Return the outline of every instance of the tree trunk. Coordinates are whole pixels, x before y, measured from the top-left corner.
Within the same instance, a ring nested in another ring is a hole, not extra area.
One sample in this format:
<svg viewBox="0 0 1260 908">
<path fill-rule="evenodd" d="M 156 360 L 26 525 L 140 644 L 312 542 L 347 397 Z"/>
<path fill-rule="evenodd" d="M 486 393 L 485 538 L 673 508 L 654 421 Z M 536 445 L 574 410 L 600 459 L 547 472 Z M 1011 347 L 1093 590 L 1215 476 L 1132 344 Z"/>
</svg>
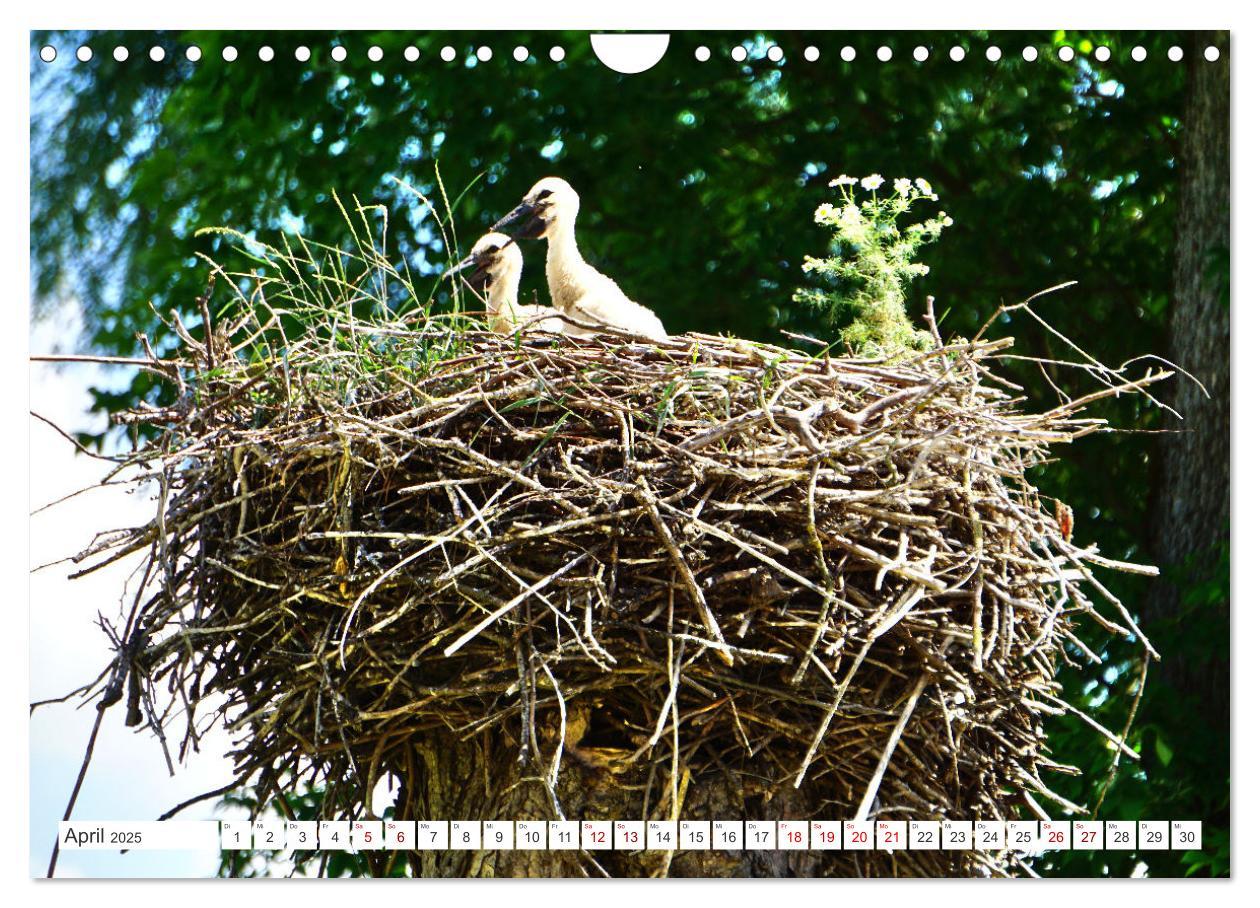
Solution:
<svg viewBox="0 0 1260 908">
<path fill-rule="evenodd" d="M 1204 384 L 1210 398 L 1190 379 L 1177 380 L 1171 405 L 1184 419 L 1171 419 L 1162 438 L 1162 467 L 1152 540 L 1163 575 L 1152 591 L 1149 617 L 1165 628 L 1159 676 L 1214 730 L 1228 732 L 1229 700 L 1228 644 L 1221 645 L 1211 657 L 1186 651 L 1176 632 L 1190 623 L 1188 590 L 1218 571 L 1220 548 L 1229 533 L 1230 397 L 1230 318 L 1228 277 L 1230 229 L 1230 102 L 1228 32 L 1196 32 L 1187 43 L 1186 111 L 1181 140 L 1178 226 L 1168 357 Z M 1228 628 L 1228 603 L 1212 604 L 1211 625 Z M 1203 51 L 1210 44 L 1222 50 L 1217 62 L 1205 61 Z"/>
<path fill-rule="evenodd" d="M 407 852 L 413 874 L 418 877 L 814 877 L 969 876 L 978 873 L 967 852 L 775 850 L 712 850 L 685 851 L 439 850 Z M 402 784 L 396 802 L 398 819 L 555 820 L 555 806 L 536 766 L 519 767 L 517 743 L 489 735 L 466 740 L 443 735 L 416 742 L 407 753 L 406 764 L 389 767 Z M 666 774 L 642 766 L 618 771 L 616 760 L 600 759 L 629 753 L 612 748 L 577 749 L 575 756 L 566 747 L 555 795 L 567 818 L 582 820 L 658 819 L 671 817 L 672 786 Z M 687 778 L 679 819 L 804 819 L 820 814 L 837 818 L 825 805 L 834 804 L 837 792 L 818 785 L 775 784 L 766 789 L 766 766 L 750 762 L 729 773 Z"/>
</svg>

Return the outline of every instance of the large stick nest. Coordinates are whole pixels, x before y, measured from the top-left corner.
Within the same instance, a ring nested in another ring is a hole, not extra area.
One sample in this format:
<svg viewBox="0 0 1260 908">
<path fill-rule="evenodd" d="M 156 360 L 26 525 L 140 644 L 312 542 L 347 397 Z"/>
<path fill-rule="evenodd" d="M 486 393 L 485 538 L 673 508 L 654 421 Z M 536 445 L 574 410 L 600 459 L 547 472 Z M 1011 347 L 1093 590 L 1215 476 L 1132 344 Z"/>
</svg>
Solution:
<svg viewBox="0 0 1260 908">
<path fill-rule="evenodd" d="M 105 540 L 90 553 L 97 562 L 145 550 L 147 590 L 122 633 L 105 700 L 130 696 L 131 716 L 192 745 L 207 716 L 235 730 L 239 780 L 311 777 L 326 788 L 326 813 L 363 816 L 375 780 L 411 765 L 408 750 L 429 741 L 468 741 L 492 734 L 549 794 L 550 818 L 564 813 L 562 777 L 579 764 L 621 774 L 653 767 L 657 791 L 642 798 L 648 818 L 691 817 L 686 794 L 737 769 L 744 796 L 763 805 L 801 785 L 811 793 L 801 818 L 987 819 L 1068 811 L 1044 776 L 1067 769 L 1047 753 L 1044 716 L 1072 712 L 1054 679 L 1066 650 L 1090 656 L 1072 630 L 1082 618 L 1146 642 L 1126 611 L 1095 579 L 1095 565 L 1130 569 L 1071 542 L 1069 512 L 1043 500 L 1027 476 L 1052 447 L 1104 427 L 1081 412 L 1093 398 L 1138 389 L 1162 376 L 1151 374 L 1041 413 L 1023 413 L 1017 389 L 990 371 L 1008 341 L 958 343 L 899 364 L 839 359 L 700 334 L 656 344 L 457 332 L 432 324 L 403 332 L 352 324 L 332 338 L 310 334 L 267 359 L 185 335 L 184 360 L 152 360 L 150 366 L 182 389 L 175 407 L 131 414 L 161 431 L 139 455 L 157 486 L 158 514 L 150 524 Z M 819 871 L 1006 874 L 1020 869 L 1012 852 L 905 852 Z"/>
</svg>

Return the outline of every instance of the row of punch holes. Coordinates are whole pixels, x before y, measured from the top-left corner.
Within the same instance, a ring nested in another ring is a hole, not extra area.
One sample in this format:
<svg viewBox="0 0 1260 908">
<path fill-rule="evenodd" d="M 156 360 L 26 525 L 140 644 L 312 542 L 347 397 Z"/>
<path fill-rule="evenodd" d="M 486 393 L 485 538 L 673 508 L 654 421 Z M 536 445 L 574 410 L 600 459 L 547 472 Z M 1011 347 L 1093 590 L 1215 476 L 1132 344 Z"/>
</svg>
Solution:
<svg viewBox="0 0 1260 908">
<path fill-rule="evenodd" d="M 761 55 L 774 64 L 785 60 L 785 52 L 779 45 L 770 45 Z M 1054 54 L 1061 62 L 1071 62 L 1078 54 L 1074 48 L 1064 45 L 1054 49 Z M 732 60 L 740 64 L 750 58 L 750 50 L 743 45 L 737 45 L 728 52 Z M 1112 58 L 1112 50 L 1106 46 L 1097 46 L 1092 53 L 1094 60 L 1105 63 Z M 44 45 L 39 52 L 40 59 L 47 64 L 55 61 L 58 53 L 52 45 Z M 495 54 L 491 48 L 483 45 L 475 49 L 473 55 L 480 62 L 489 62 Z M 155 45 L 148 50 L 149 60 L 162 63 L 167 57 L 167 49 Z M 956 44 L 948 50 L 948 57 L 955 62 L 963 62 L 969 51 Z M 912 50 L 911 55 L 916 62 L 926 62 L 932 54 L 928 47 L 921 45 Z M 810 45 L 800 54 L 806 62 L 816 62 L 823 56 L 817 47 Z M 77 60 L 84 63 L 93 60 L 94 52 L 90 46 L 84 45 L 75 50 Z M 1141 45 L 1130 48 L 1129 55 L 1134 62 L 1142 62 L 1148 58 L 1148 50 Z M 332 60 L 343 63 L 350 53 L 344 46 L 336 45 L 329 52 Z M 257 50 L 258 59 L 265 63 L 275 59 L 276 51 L 265 44 Z M 449 45 L 442 48 L 439 55 L 444 62 L 452 62 L 460 55 L 455 47 Z M 294 58 L 299 62 L 308 62 L 312 57 L 311 48 L 299 45 L 294 51 Z M 564 48 L 553 45 L 547 52 L 548 59 L 557 63 L 563 61 L 566 55 Z M 197 62 L 203 58 L 202 50 L 195 45 L 185 48 L 184 55 L 188 61 Z M 894 54 L 889 46 L 880 46 L 874 54 L 881 63 L 892 61 Z M 518 45 L 512 52 L 513 60 L 525 63 L 530 57 L 530 49 Z M 851 46 L 844 46 L 838 54 L 845 63 L 857 60 L 858 52 Z M 1003 56 L 1002 49 L 994 45 L 985 49 L 984 56 L 991 62 L 998 62 Z M 1030 44 L 1022 49 L 1021 56 L 1027 62 L 1037 61 L 1040 51 Z M 371 62 L 381 62 L 385 55 L 379 45 L 367 48 L 366 55 Z M 221 54 L 225 62 L 234 62 L 240 57 L 237 48 L 229 45 L 223 48 Z M 1180 62 L 1184 57 L 1183 48 L 1174 45 L 1167 49 L 1167 59 L 1172 62 Z M 112 56 L 116 62 L 125 62 L 130 56 L 130 51 L 122 45 L 113 48 Z M 695 60 L 705 62 L 712 58 L 710 47 L 699 45 L 694 52 Z M 1206 61 L 1215 62 L 1220 58 L 1220 49 L 1210 45 L 1203 51 Z M 419 50 L 412 45 L 402 52 L 406 62 L 416 62 L 420 56 Z"/>
</svg>

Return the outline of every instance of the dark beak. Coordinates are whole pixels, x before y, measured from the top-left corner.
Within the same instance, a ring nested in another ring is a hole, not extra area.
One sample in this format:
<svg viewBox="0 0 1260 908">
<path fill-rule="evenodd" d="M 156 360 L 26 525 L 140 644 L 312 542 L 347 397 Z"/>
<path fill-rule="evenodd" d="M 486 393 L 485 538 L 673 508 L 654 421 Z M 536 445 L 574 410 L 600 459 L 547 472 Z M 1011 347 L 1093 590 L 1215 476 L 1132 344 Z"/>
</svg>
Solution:
<svg viewBox="0 0 1260 908">
<path fill-rule="evenodd" d="M 535 203 L 524 201 L 502 218 L 493 226 L 492 230 L 499 231 L 509 225 L 520 221 L 524 221 L 514 229 L 506 232 L 513 240 L 542 238 L 546 230 L 546 223 L 540 215 L 541 207 Z"/>
<path fill-rule="evenodd" d="M 470 268 L 475 268 L 470 276 L 463 278 L 464 282 L 474 289 L 477 293 L 484 293 L 490 281 L 489 261 L 485 259 L 478 260 L 475 256 L 470 255 L 448 270 L 442 275 L 442 279 L 452 278 Z"/>
<path fill-rule="evenodd" d="M 505 227 L 520 220 L 528 215 L 533 214 L 533 206 L 527 201 L 523 201 L 511 211 L 494 224 L 491 231 L 500 231 Z"/>
<path fill-rule="evenodd" d="M 449 269 L 442 275 L 441 279 L 451 278 L 457 274 L 476 264 L 475 258 L 470 255 Z"/>
</svg>

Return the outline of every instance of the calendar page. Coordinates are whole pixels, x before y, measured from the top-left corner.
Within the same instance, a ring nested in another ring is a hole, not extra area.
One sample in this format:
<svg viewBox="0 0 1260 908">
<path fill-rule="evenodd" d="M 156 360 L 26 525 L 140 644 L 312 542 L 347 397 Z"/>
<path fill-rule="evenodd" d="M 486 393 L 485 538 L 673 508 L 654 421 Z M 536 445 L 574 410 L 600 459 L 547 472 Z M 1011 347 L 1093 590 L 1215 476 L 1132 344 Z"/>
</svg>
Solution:
<svg viewBox="0 0 1260 908">
<path fill-rule="evenodd" d="M 633 31 L 495 27 L 469 9 L 464 30 L 363 27 L 347 8 L 344 28 L 216 31 L 60 29 L 29 32 L 31 877 L 784 878 L 1158 878 L 1230 876 L 1230 33 L 1222 30 L 953 30 L 855 29 L 829 6 L 785 29 L 770 8 L 737 24 Z"/>
</svg>

